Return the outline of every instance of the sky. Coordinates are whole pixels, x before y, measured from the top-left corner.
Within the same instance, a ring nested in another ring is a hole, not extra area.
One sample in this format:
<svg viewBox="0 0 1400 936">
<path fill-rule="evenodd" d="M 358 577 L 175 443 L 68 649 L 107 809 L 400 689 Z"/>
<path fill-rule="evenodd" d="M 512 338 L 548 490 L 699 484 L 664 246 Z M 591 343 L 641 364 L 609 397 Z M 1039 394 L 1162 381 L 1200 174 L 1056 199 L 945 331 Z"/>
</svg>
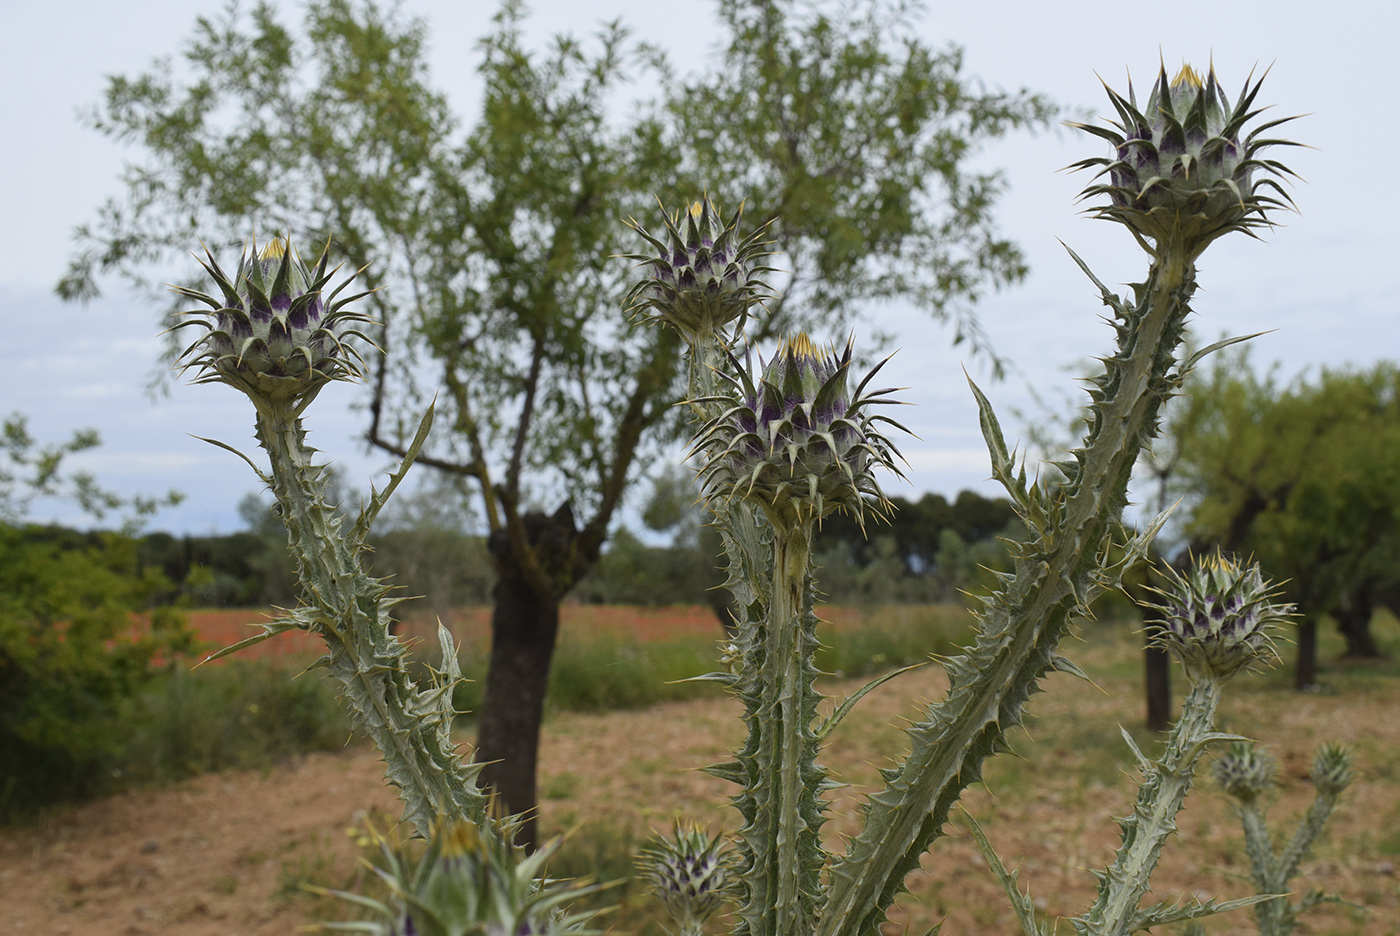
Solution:
<svg viewBox="0 0 1400 936">
<path fill-rule="evenodd" d="M 999 3 L 930 3 L 914 24 L 921 39 L 937 48 L 952 42 L 965 48 L 965 72 L 990 88 L 1039 90 L 1083 115 L 1109 112 L 1099 77 L 1121 91 L 1128 69 L 1144 90 L 1159 67 L 1214 63 L 1226 89 L 1234 95 L 1252 68 L 1271 68 L 1258 101 L 1277 104 L 1276 114 L 1308 114 L 1288 127 L 1290 137 L 1311 145 L 1282 155 L 1306 181 L 1291 192 L 1300 209 L 1258 242 L 1236 234 L 1212 246 L 1200 263 L 1195 328 L 1201 339 L 1270 331 L 1252 343 L 1257 362 L 1280 362 L 1286 375 L 1323 367 L 1364 366 L 1395 355 L 1400 333 L 1393 297 L 1400 293 L 1399 237 L 1388 207 L 1400 204 L 1400 177 L 1382 156 L 1397 151 L 1397 125 L 1381 102 L 1400 22 L 1400 5 L 1339 0 L 1320 17 L 1316 3 L 1280 2 L 1268 5 L 1187 0 L 1167 5 L 1007 0 Z M 68 261 L 74 227 L 92 220 L 104 199 L 122 194 L 120 171 L 144 155 L 85 128 L 78 115 L 99 100 L 109 75 L 143 73 L 158 56 L 175 55 L 191 34 L 196 15 L 217 13 L 224 4 L 205 0 L 127 0 L 123 3 L 0 1 L 0 119 L 10 143 L 0 148 L 0 335 L 0 413 L 25 412 L 38 439 L 56 443 L 83 426 L 97 428 L 105 444 L 72 462 L 118 492 L 154 494 L 177 488 L 186 500 L 154 517 L 149 528 L 194 534 L 228 533 L 241 527 L 236 505 L 258 482 L 239 459 L 191 436 L 213 437 L 252 453 L 251 410 L 242 396 L 224 387 L 172 384 L 170 394 L 152 399 L 146 389 L 158 364 L 157 311 L 112 279 L 100 299 L 85 306 L 64 304 L 52 292 Z M 977 311 L 994 348 L 1013 365 L 1000 382 L 944 329 L 913 308 L 875 309 L 901 349 L 886 371 L 912 404 L 897 415 L 917 436 L 899 444 L 909 463 L 908 485 L 890 479 L 886 491 L 908 497 L 970 488 L 995 496 L 964 367 L 996 404 L 1011 441 L 1025 433 L 1017 411 L 1037 420 L 1031 385 L 1050 401 L 1075 393 L 1075 368 L 1110 347 L 1096 292 L 1063 251 L 1067 243 L 1111 286 L 1142 278 L 1146 259 L 1122 228 L 1083 217 L 1074 199 L 1087 177 L 1059 171 L 1078 159 L 1104 152 L 1096 140 L 1067 128 L 998 140 L 978 156 L 977 166 L 1002 169 L 1007 187 L 995 212 L 1000 228 L 1020 244 L 1032 268 L 1026 282 L 987 297 Z M 601 22 L 621 16 L 638 37 L 666 47 L 680 71 L 699 70 L 717 54 L 722 34 L 710 4 L 678 6 L 633 0 L 536 0 L 527 35 L 538 48 L 557 30 L 591 37 Z M 432 79 L 462 115 L 474 114 L 480 92 L 475 41 L 486 31 L 495 3 L 403 0 L 402 9 L 428 22 Z M 313 441 L 361 491 L 388 463 L 364 448 L 363 390 L 339 385 L 322 394 L 308 416 Z M 63 502 L 36 502 L 30 519 L 91 525 Z M 284 19 L 299 20 L 302 5 L 282 3 Z"/>
</svg>

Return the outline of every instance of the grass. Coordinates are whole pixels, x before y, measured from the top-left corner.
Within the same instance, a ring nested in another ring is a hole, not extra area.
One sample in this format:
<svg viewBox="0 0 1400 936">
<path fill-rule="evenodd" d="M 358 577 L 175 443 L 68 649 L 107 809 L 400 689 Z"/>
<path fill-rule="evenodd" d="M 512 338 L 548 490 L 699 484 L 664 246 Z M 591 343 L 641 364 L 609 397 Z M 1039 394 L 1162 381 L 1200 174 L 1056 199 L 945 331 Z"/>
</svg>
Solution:
<svg viewBox="0 0 1400 936">
<path fill-rule="evenodd" d="M 343 746 L 352 733 L 329 685 L 312 673 L 303 673 L 263 661 L 234 661 L 225 665 L 190 671 L 180 667 L 164 677 L 137 702 L 122 758 L 114 770 L 127 785 L 159 785 L 207 772 L 239 768 L 265 769 L 287 759 L 313 751 L 335 750 Z"/>
<path fill-rule="evenodd" d="M 1087 870 L 1110 862 L 1119 837 L 1111 817 L 1128 813 L 1137 788 L 1132 756 L 1119 731 L 1125 726 L 1148 756 L 1160 749 L 1161 737 L 1143 728 L 1140 637 L 1132 624 L 1091 622 L 1065 649 L 1094 682 L 1054 674 L 1031 703 L 1025 730 L 1013 732 L 1014 753 L 988 761 L 983 784 L 971 788 L 962 800 L 1049 916 L 1074 916 L 1092 903 L 1094 883 Z M 1277 837 L 1287 839 L 1313 796 L 1305 777 L 1313 749 L 1324 740 L 1345 740 L 1356 752 L 1359 776 L 1294 885 L 1301 891 L 1316 886 L 1369 909 L 1366 914 L 1344 905 L 1328 905 L 1304 916 L 1304 929 L 1316 936 L 1398 936 L 1400 892 L 1394 873 L 1400 828 L 1400 735 L 1390 711 L 1400 694 L 1400 627 L 1388 618 L 1374 628 L 1389 657 L 1380 661 L 1344 660 L 1342 642 L 1331 628 L 1321 634 L 1322 694 L 1298 694 L 1291 689 L 1291 651 L 1284 646 L 1285 664 L 1273 672 L 1240 676 L 1228 687 L 1220 718 L 1226 728 L 1256 738 L 1282 762 L 1281 787 L 1270 800 L 1269 824 Z M 593 715 L 559 713 L 547 728 L 541 763 L 542 789 L 558 793 L 541 807 L 542 830 L 563 831 L 582 821 L 579 867 L 626 867 L 615 857 L 594 865 L 599 844 L 639 842 L 678 815 L 733 829 L 735 817 L 724 798 L 733 788 L 686 769 L 722 759 L 740 740 L 733 703 L 718 696 L 641 711 Z M 875 691 L 855 709 L 821 758 L 850 789 L 835 791 L 825 836 L 840 851 L 836 836 L 856 832 L 861 798 L 878 782 L 877 769 L 904 752 L 903 719 L 915 712 L 918 699 L 937 698 L 945 682 L 937 667 L 926 667 Z M 947 833 L 909 882 L 913 895 L 900 901 L 890 932 L 923 932 L 948 915 L 944 932 L 1001 933 L 1016 930 L 1005 900 L 955 813 Z M 1208 778 L 1208 756 L 1154 881 L 1153 899 L 1188 899 L 1202 893 L 1225 899 L 1249 894 L 1242 833 L 1229 801 Z M 620 870 L 614 931 L 660 936 L 667 921 L 629 871 Z M 1253 917 L 1245 913 L 1206 922 L 1212 936 L 1253 936 Z M 1172 673 L 1176 712 L 1188 686 L 1178 666 Z M 860 683 L 848 680 L 825 685 L 838 699 Z"/>
<path fill-rule="evenodd" d="M 593 633 L 580 629 L 565 629 L 555 650 L 546 702 L 547 712 L 596 712 L 639 708 L 714 694 L 713 684 L 687 681 L 715 669 L 721 633 L 717 623 L 712 636 L 694 634 L 671 640 L 641 640 L 614 632 Z M 817 668 L 838 676 L 867 675 L 926 659 L 929 653 L 950 654 L 970 636 L 970 619 L 962 607 L 937 605 L 880 608 L 856 620 L 837 608 L 840 621 L 816 656 Z M 464 655 L 463 670 L 468 682 L 459 686 L 454 698 L 459 711 L 479 711 L 485 680 L 485 654 L 479 647 Z"/>
</svg>

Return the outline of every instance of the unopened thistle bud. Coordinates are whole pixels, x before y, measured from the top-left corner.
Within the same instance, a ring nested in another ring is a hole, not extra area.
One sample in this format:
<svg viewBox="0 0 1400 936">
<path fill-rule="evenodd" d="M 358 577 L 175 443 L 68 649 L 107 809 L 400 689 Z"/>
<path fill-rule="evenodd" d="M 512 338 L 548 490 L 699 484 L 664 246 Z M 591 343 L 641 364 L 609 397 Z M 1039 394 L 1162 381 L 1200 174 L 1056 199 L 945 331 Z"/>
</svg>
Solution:
<svg viewBox="0 0 1400 936">
<path fill-rule="evenodd" d="M 1130 82 L 1127 99 L 1106 87 L 1120 118 L 1109 128 L 1080 124 L 1071 125 L 1111 142 L 1115 156 L 1088 158 L 1073 165 L 1077 169 L 1100 167 L 1098 179 L 1080 194 L 1084 199 L 1106 194 L 1109 203 L 1092 208 L 1096 216 L 1118 221 L 1162 249 L 1170 242 L 1182 243 L 1194 255 L 1223 233 L 1269 225 L 1268 211 L 1292 207 L 1292 200 L 1273 177 L 1295 174 L 1277 160 L 1260 158 L 1260 150 L 1273 145 L 1297 145 L 1285 140 L 1264 138 L 1260 134 L 1293 118 L 1266 121 L 1242 137 L 1244 125 L 1260 112 L 1252 106 L 1262 82 L 1247 81 L 1233 105 L 1220 85 L 1212 67 L 1204 78 L 1188 65 L 1170 83 L 1163 67 L 1143 110 L 1138 107 Z"/>
<path fill-rule="evenodd" d="M 762 229 L 742 240 L 737 232 L 743 206 L 725 225 L 707 195 L 684 211 L 666 219 L 666 241 L 653 236 L 634 221 L 630 225 L 655 248 L 655 255 L 627 255 L 649 268 L 628 294 L 630 308 L 676 327 L 688 344 L 695 345 L 703 336 L 724 334 L 736 320 L 741 331 L 749 309 L 768 292 L 759 275 L 769 268 L 753 266 L 755 261 L 766 253 Z"/>
<path fill-rule="evenodd" d="M 885 398 L 893 389 L 866 392 L 866 387 L 881 367 L 874 368 L 851 393 L 847 380 L 854 349 L 849 341 L 842 355 L 815 347 L 804 333 L 785 341 L 755 382 L 747 362 L 733 361 L 739 378 L 730 378 L 739 399 L 721 398 L 728 408 L 701 428 L 693 446 L 706 457 L 701 474 L 708 496 L 726 499 L 736 496 L 755 500 L 778 527 L 789 528 L 795 523 L 821 519 L 835 509 L 845 509 L 860 518 L 866 495 L 884 502 L 871 471 L 878 465 L 900 474 L 893 461 L 899 452 L 877 429 L 877 420 L 904 429 L 891 419 L 865 411 L 873 404 L 894 402 Z"/>
<path fill-rule="evenodd" d="M 544 879 L 545 866 L 560 844 L 558 839 L 528 857 L 520 847 L 508 843 L 515 830 L 507 822 L 500 836 L 485 836 L 470 822 L 440 822 L 417 862 L 407 856 L 398 842 L 369 827 L 370 836 L 379 842 L 384 861 L 373 869 L 389 891 L 388 903 L 355 894 L 308 886 L 314 892 L 341 898 L 373 912 L 377 918 L 353 925 L 356 931 L 385 933 L 389 936 L 567 936 L 594 936 L 597 932 L 586 925 L 595 912 L 569 913 L 567 903 L 597 891 L 598 887 Z M 346 928 L 335 924 L 326 924 L 325 929 Z"/>
<path fill-rule="evenodd" d="M 1345 746 L 1333 744 L 1325 744 L 1316 751 L 1310 774 L 1311 781 L 1321 795 L 1335 796 L 1350 785 L 1354 777 L 1352 755 Z"/>
<path fill-rule="evenodd" d="M 1261 751 L 1251 742 L 1231 742 L 1214 766 L 1214 778 L 1223 791 L 1239 800 L 1247 802 L 1254 800 L 1273 784 L 1277 768 L 1277 760 Z"/>
<path fill-rule="evenodd" d="M 1154 629 L 1153 642 L 1174 652 L 1182 661 L 1193 682 L 1203 678 L 1227 679 L 1246 666 L 1277 656 L 1270 633 L 1274 625 L 1288 621 L 1294 606 L 1271 601 L 1277 594 L 1256 565 L 1243 566 L 1218 552 L 1201 560 L 1183 577 L 1170 568 L 1164 569 L 1165 587 L 1156 591 L 1162 600 L 1148 604 L 1158 612 L 1159 626 Z"/>
<path fill-rule="evenodd" d="M 369 293 L 337 298 L 354 277 L 347 279 L 326 297 L 322 293 L 335 271 L 327 271 L 329 243 L 313 270 L 307 267 L 287 239 L 276 238 L 259 254 L 255 245 L 240 258 L 235 275 L 230 279 L 206 249 L 207 262 L 200 261 L 219 289 L 221 298 L 183 287 L 175 287 L 177 292 L 211 307 L 183 313 L 187 318 L 175 327 L 201 325 L 208 331 L 181 355 L 186 367 L 198 369 L 197 382 L 224 382 L 255 398 L 294 401 L 312 396 L 328 382 L 360 377 L 361 356 L 344 340 L 352 336 L 370 340 L 349 325 L 371 321 L 347 306 Z"/>
<path fill-rule="evenodd" d="M 677 924 L 681 936 L 692 936 L 701 932 L 704 922 L 720 910 L 731 896 L 736 877 L 731 853 L 723 848 L 722 835 L 709 836 L 701 827 L 676 822 L 671 837 L 657 836 L 638 858 L 638 869 L 661 899 L 668 913 Z"/>
</svg>

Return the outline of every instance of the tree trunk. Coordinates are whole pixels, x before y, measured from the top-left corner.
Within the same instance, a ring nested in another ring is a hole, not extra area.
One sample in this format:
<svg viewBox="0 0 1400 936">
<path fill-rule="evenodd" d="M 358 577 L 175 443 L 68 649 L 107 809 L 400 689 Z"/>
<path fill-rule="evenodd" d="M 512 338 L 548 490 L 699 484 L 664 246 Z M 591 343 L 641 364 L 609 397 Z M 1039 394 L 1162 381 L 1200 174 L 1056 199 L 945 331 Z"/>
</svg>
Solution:
<svg viewBox="0 0 1400 936">
<path fill-rule="evenodd" d="M 560 589 L 542 593 L 526 578 L 505 531 L 493 533 L 487 543 L 499 576 L 493 592 L 492 639 L 488 673 L 479 719 L 476 761 L 487 763 L 480 776 L 481 787 L 495 792 L 501 812 L 526 815 L 516 841 L 533 851 L 537 846 L 537 756 L 546 690 L 559 624 Z M 532 512 L 524 518 L 530 544 L 538 562 L 547 571 L 557 573 L 567 561 L 577 534 L 568 505 L 552 516 Z"/>
<path fill-rule="evenodd" d="M 1152 597 L 1145 587 L 1154 582 L 1160 586 L 1164 584 L 1160 572 L 1149 565 L 1142 568 L 1142 580 L 1134 579 L 1128 590 L 1130 597 L 1144 607 L 1143 621 L 1144 651 L 1144 683 L 1146 706 L 1146 724 L 1149 730 L 1161 732 L 1169 730 L 1171 726 L 1172 706 L 1170 680 L 1171 654 L 1165 647 L 1154 646 L 1154 640 L 1161 625 L 1157 614 L 1148 603 Z"/>
<path fill-rule="evenodd" d="M 1374 611 L 1369 588 L 1363 588 L 1356 591 L 1357 597 L 1347 596 L 1335 614 L 1339 630 L 1346 640 L 1346 648 L 1345 655 L 1351 657 L 1381 657 L 1380 648 L 1370 630 L 1370 622 Z"/>
<path fill-rule="evenodd" d="M 1308 617 L 1298 626 L 1297 655 L 1295 667 L 1295 689 L 1306 690 L 1316 687 L 1317 642 L 1317 626 L 1315 617 Z"/>
<path fill-rule="evenodd" d="M 1170 727 L 1172 710 L 1170 680 L 1170 653 L 1163 647 L 1149 645 L 1145 649 L 1146 723 L 1150 730 L 1161 732 L 1167 731 Z"/>
</svg>

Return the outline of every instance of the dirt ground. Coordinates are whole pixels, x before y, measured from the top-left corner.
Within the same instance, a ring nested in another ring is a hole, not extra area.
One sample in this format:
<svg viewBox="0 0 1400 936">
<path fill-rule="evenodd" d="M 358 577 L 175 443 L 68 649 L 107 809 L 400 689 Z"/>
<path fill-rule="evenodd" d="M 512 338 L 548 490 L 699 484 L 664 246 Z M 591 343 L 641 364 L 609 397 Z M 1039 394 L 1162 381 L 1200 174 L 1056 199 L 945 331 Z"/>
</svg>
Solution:
<svg viewBox="0 0 1400 936">
<path fill-rule="evenodd" d="M 356 844 L 348 832 L 365 816 L 396 817 L 398 807 L 372 750 L 357 746 L 340 753 L 315 755 L 270 770 L 206 776 L 164 790 L 129 793 L 62 812 L 28 828 L 0 832 L 0 933 L 88 936 L 286 934 L 329 915 L 328 903 L 297 891 L 297 883 L 354 884 Z M 1016 744 L 1022 758 L 999 757 L 963 802 L 1050 916 L 1076 914 L 1092 901 L 1094 884 L 1086 869 L 1110 862 L 1118 833 L 1110 817 L 1126 813 L 1135 791 L 1128 754 L 1114 726 L 1137 719 L 1136 672 L 1122 665 L 1095 674 L 1096 686 L 1056 675 L 1032 702 L 1033 719 Z M 1369 912 L 1335 904 L 1309 915 L 1299 933 L 1392 936 L 1400 932 L 1400 697 L 1393 679 L 1382 679 L 1370 691 L 1298 696 L 1271 682 L 1232 686 L 1222 710 L 1222 727 L 1260 738 L 1281 761 L 1282 789 L 1272 808 L 1276 833 L 1287 835 L 1311 797 L 1306 775 L 1311 749 L 1323 739 L 1355 744 L 1361 772 L 1295 887 L 1334 891 Z M 548 721 L 541 755 L 542 823 L 547 830 L 583 822 L 613 824 L 643 835 L 684 814 L 717 828 L 734 826 L 725 784 L 691 769 L 721 759 L 740 737 L 733 701 L 719 697 L 601 715 L 559 714 Z M 958 819 L 909 883 L 913 893 L 898 904 L 887 933 L 918 932 L 945 918 L 944 934 L 1007 934 L 1016 930 L 1005 899 Z M 1230 898 L 1250 894 L 1240 830 L 1225 798 L 1204 781 L 1188 801 L 1148 899 Z M 900 752 L 900 720 L 914 713 L 909 700 L 937 698 L 944 686 L 942 673 L 931 666 L 887 685 L 863 701 L 838 733 L 824 760 L 852 787 L 836 792 L 827 832 L 850 834 L 858 828 L 857 804 L 879 765 Z M 1207 922 L 1213 936 L 1254 932 L 1248 911 Z M 858 681 L 831 685 L 837 698 L 856 689 Z"/>
</svg>

